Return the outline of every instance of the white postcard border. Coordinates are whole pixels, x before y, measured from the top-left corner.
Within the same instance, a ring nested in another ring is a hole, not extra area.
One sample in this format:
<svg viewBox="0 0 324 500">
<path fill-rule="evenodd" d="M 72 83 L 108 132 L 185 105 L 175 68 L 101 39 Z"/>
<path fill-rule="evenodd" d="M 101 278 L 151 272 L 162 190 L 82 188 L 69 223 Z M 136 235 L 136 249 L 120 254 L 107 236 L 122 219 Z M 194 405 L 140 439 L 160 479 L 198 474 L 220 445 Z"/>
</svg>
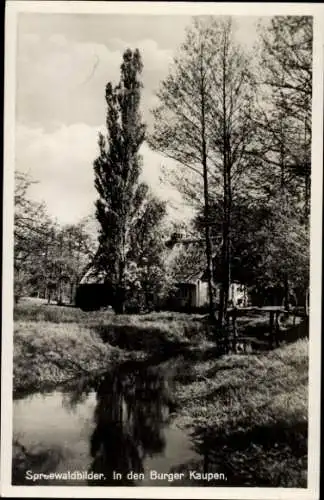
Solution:
<svg viewBox="0 0 324 500">
<path fill-rule="evenodd" d="M 205 3 L 157 2 L 54 2 L 10 1 L 6 5 L 5 47 L 4 154 L 4 208 L 3 229 L 2 368 L 1 386 L 2 400 L 1 431 L 1 494 L 8 497 L 101 498 L 186 498 L 215 498 L 215 493 L 219 499 L 314 499 L 319 498 L 320 442 L 320 381 L 321 359 L 321 275 L 322 253 L 323 119 L 323 54 L 324 6 L 319 4 L 252 3 Z M 312 151 L 311 239 L 310 292 L 310 332 L 309 353 L 310 357 L 309 416 L 308 489 L 274 488 L 149 487 L 132 487 L 14 486 L 10 484 L 11 475 L 12 441 L 12 388 L 13 358 L 13 232 L 14 192 L 15 137 L 16 46 L 17 30 L 17 17 L 19 12 L 70 13 L 89 13 L 175 15 L 244 15 L 248 16 L 291 15 L 314 15 L 313 72 Z"/>
</svg>

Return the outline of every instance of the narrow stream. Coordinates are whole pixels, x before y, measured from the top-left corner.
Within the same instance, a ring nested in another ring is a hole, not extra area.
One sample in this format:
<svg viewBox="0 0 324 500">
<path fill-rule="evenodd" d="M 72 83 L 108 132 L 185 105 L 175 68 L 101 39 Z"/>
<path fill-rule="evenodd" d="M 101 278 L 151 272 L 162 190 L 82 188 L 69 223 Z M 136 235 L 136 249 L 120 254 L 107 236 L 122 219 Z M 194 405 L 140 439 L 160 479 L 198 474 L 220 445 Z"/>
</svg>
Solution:
<svg viewBox="0 0 324 500">
<path fill-rule="evenodd" d="M 15 485 L 112 485 L 171 486 L 188 484 L 188 477 L 173 481 L 167 476 L 159 479 L 158 474 L 169 473 L 200 457 L 193 448 L 189 434 L 175 426 L 174 417 L 176 409 L 173 399 L 172 371 L 176 360 L 155 366 L 126 363 L 94 380 L 80 380 L 67 387 L 62 387 L 52 392 L 30 394 L 14 401 L 13 420 L 14 437 L 12 479 Z"/>
</svg>

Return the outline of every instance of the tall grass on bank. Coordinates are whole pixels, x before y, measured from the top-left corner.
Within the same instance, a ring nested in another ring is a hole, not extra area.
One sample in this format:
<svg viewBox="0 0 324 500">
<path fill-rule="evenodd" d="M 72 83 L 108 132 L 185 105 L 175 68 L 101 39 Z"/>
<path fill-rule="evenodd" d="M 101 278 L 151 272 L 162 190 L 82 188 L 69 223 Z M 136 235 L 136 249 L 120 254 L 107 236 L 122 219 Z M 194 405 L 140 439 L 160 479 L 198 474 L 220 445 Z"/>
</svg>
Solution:
<svg viewBox="0 0 324 500">
<path fill-rule="evenodd" d="M 107 309 L 94 312 L 84 312 L 76 308 L 44 304 L 26 300 L 17 305 L 14 312 L 14 391 L 37 390 L 47 384 L 53 384 L 111 365 L 112 361 L 121 361 L 127 359 L 142 359 L 145 355 L 168 351 L 175 354 L 176 346 L 187 345 L 192 341 L 198 343 L 205 335 L 205 323 L 194 320 L 194 316 L 174 313 L 155 313 L 144 315 L 116 315 Z"/>
<path fill-rule="evenodd" d="M 39 303 L 25 299 L 15 306 L 14 313 L 14 320 L 35 321 L 48 321 L 52 323 L 71 323 L 94 324 L 100 323 L 103 324 L 115 324 L 122 325 L 150 323 L 159 321 L 164 324 L 174 323 L 175 322 L 182 324 L 198 320 L 204 317 L 203 315 L 172 312 L 157 312 L 138 314 L 129 314 L 117 315 L 109 308 L 86 312 L 78 308 L 71 306 L 60 306 L 53 304 Z"/>
<path fill-rule="evenodd" d="M 14 321 L 29 321 L 40 322 L 63 323 L 80 323 L 85 324 L 94 321 L 98 318 L 98 311 L 90 312 L 85 312 L 75 307 L 63 306 L 58 306 L 58 305 L 34 302 L 33 300 L 23 299 L 14 307 Z M 107 311 L 104 317 L 113 315 L 112 311 Z M 102 316 L 101 310 L 99 314 L 101 318 Z"/>
<path fill-rule="evenodd" d="M 123 359 L 124 353 L 119 349 L 101 341 L 99 337 L 90 329 L 79 324 L 70 323 L 67 329 L 60 324 L 52 324 L 48 322 L 36 322 L 16 321 L 14 329 L 14 339 L 13 382 L 14 392 L 26 390 L 37 390 L 48 384 L 55 384 L 79 375 L 86 375 L 109 364 Z"/>
<path fill-rule="evenodd" d="M 117 346 L 120 338 L 121 348 L 134 349 L 138 344 L 141 348 L 141 337 L 144 342 L 150 338 L 156 343 L 168 342 L 173 343 L 190 342 L 188 341 L 198 342 L 207 336 L 209 326 L 202 315 L 198 315 L 172 312 L 155 312 L 148 314 L 132 314 L 116 315 L 109 309 L 103 309 L 98 311 L 86 312 L 74 307 L 60 306 L 34 303 L 29 301 L 22 301 L 14 310 L 14 322 L 22 321 L 29 322 L 58 324 L 68 329 L 70 324 L 78 324 L 89 327 L 98 333 L 102 340 L 115 343 Z"/>
<path fill-rule="evenodd" d="M 227 485 L 258 486 L 306 487 L 307 479 L 307 432 L 308 410 L 308 341 L 304 339 L 262 355 L 236 356 L 226 356 L 219 360 L 209 361 L 196 365 L 187 384 L 179 386 L 178 397 L 180 412 L 178 418 L 179 425 L 188 426 L 193 430 L 192 435 L 198 452 L 205 456 L 205 463 L 194 464 L 199 469 L 207 468 L 227 474 Z"/>
</svg>

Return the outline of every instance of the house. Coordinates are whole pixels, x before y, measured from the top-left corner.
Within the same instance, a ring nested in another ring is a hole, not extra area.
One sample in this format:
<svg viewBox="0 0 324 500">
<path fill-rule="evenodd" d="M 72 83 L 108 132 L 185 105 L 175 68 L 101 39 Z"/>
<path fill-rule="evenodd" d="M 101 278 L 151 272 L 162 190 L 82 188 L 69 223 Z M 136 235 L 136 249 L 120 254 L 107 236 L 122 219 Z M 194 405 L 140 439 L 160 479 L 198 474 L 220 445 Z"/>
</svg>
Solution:
<svg viewBox="0 0 324 500">
<path fill-rule="evenodd" d="M 189 274 L 175 283 L 175 291 L 172 297 L 171 308 L 172 306 L 176 309 L 185 310 L 204 309 L 208 306 L 208 283 L 203 278 L 203 273 Z"/>
<path fill-rule="evenodd" d="M 75 296 L 75 305 L 81 309 L 87 311 L 96 310 L 111 305 L 111 291 L 109 286 L 105 284 L 103 275 L 95 272 L 93 268 L 90 268 L 84 275 L 77 288 Z"/>
<path fill-rule="evenodd" d="M 197 244 L 197 240 L 189 238 L 185 240 L 181 240 L 174 245 L 169 257 L 169 265 L 173 271 L 175 291 L 167 302 L 167 307 L 172 309 L 189 311 L 207 309 L 209 304 L 208 285 L 206 267 L 206 258 L 203 246 Z M 229 304 L 235 306 L 242 307 L 248 305 L 248 291 L 246 286 L 233 278 L 229 288 Z M 220 294 L 221 286 L 220 282 L 221 276 L 219 272 L 220 267 L 217 261 L 218 254 L 216 251 L 213 256 L 214 276 L 214 295 L 216 303 L 216 308 L 220 300 Z"/>
<path fill-rule="evenodd" d="M 200 310 L 207 309 L 209 303 L 208 288 L 208 283 L 204 272 L 193 274 L 189 274 L 175 283 L 175 287 L 176 291 L 173 295 L 172 300 L 171 307 L 177 310 Z M 237 282 L 231 282 L 229 289 L 229 304 L 236 307 L 243 307 L 248 305 L 248 291 L 246 286 Z M 219 282 L 214 285 L 214 296 L 216 300 L 216 308 L 220 300 L 220 294 L 221 286 Z"/>
</svg>

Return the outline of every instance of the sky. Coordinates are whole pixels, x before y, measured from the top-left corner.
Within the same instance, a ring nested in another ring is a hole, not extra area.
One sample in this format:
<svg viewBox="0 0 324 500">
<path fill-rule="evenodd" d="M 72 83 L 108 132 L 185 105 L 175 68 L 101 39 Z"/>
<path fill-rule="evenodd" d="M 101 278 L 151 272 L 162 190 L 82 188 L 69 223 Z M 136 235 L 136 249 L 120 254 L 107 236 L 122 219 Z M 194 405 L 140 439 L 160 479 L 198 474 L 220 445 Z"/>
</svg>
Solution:
<svg viewBox="0 0 324 500">
<path fill-rule="evenodd" d="M 38 182 L 31 186 L 29 194 L 32 199 L 46 203 L 49 214 L 62 224 L 77 223 L 80 219 L 93 213 L 96 196 L 94 185 L 93 162 L 98 154 L 97 139 L 99 130 L 104 132 L 105 112 L 104 87 L 109 80 L 117 84 L 123 51 L 127 48 L 140 48 L 144 65 L 142 77 L 144 85 L 141 108 L 144 121 L 152 127 L 152 115 L 150 111 L 158 102 L 155 95 L 160 83 L 168 74 L 168 69 L 179 46 L 184 39 L 185 29 L 191 22 L 191 18 L 179 15 L 167 16 L 92 14 L 20 13 L 18 18 L 16 84 L 16 169 L 27 172 Z M 174 169 L 177 165 L 151 149 L 144 143 L 140 151 L 143 157 L 143 177 L 156 195 L 169 202 L 174 217 L 180 218 L 189 213 L 177 191 L 171 190 L 160 182 L 160 165 L 168 165 Z M 239 17 L 237 21 L 237 40 L 250 49 L 256 40 L 256 17 Z"/>
</svg>

